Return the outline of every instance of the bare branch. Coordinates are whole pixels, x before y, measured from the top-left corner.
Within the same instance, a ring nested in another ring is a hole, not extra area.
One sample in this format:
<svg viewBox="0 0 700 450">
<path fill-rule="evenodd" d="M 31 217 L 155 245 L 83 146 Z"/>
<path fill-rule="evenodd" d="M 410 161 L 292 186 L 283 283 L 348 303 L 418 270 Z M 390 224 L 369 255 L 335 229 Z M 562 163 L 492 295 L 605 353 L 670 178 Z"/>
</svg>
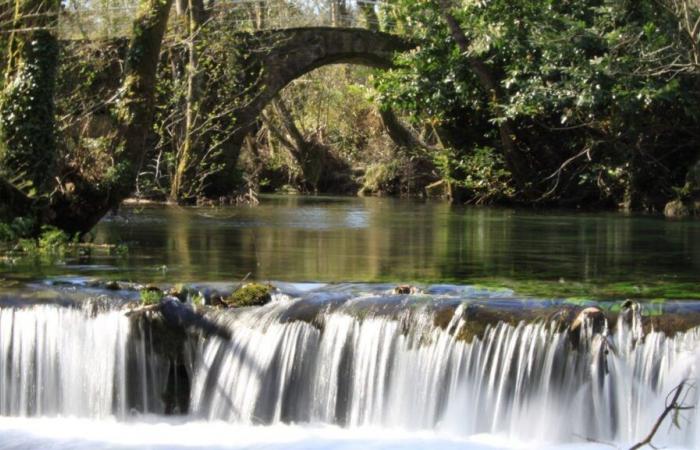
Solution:
<svg viewBox="0 0 700 450">
<path fill-rule="evenodd" d="M 666 406 L 664 410 L 655 423 L 648 435 L 643 440 L 628 449 L 631 450 L 637 450 L 647 445 L 655 448 L 651 443 L 655 435 L 668 414 L 675 411 L 678 411 L 690 408 L 689 406 L 683 404 L 682 400 L 679 404 L 679 399 L 684 392 L 684 388 L 687 384 L 687 380 L 683 380 L 680 384 L 671 391 L 667 397 Z M 668 399 L 671 395 L 673 397 L 669 403 Z"/>
</svg>

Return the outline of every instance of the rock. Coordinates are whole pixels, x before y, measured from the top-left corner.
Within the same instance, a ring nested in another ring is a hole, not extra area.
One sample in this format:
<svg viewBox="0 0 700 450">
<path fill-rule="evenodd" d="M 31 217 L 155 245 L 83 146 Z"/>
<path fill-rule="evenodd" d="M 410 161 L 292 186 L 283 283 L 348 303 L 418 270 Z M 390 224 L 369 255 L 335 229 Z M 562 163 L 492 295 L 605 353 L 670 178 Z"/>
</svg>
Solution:
<svg viewBox="0 0 700 450">
<path fill-rule="evenodd" d="M 603 333 L 607 328 L 607 319 L 602 309 L 594 306 L 585 308 L 579 312 L 569 327 L 569 336 L 572 343 L 576 348 L 580 342 L 582 337 L 581 333 L 585 328 L 589 328 L 592 335 Z"/>
<path fill-rule="evenodd" d="M 159 309 L 167 325 L 172 328 L 186 330 L 192 328 L 197 329 L 207 335 L 216 335 L 225 339 L 231 339 L 230 331 L 224 327 L 208 319 L 193 309 L 191 305 L 183 303 L 175 297 L 171 296 L 165 296 L 160 300 Z"/>
<path fill-rule="evenodd" d="M 624 321 L 628 326 L 632 325 L 635 319 L 641 318 L 641 305 L 637 302 L 630 299 L 626 299 L 621 306 L 620 315 L 620 319 Z"/>
<path fill-rule="evenodd" d="M 396 295 L 406 295 L 417 294 L 422 293 L 420 289 L 414 286 L 408 285 L 400 285 L 393 288 L 392 293 Z"/>
<path fill-rule="evenodd" d="M 107 290 L 111 290 L 115 291 L 117 290 L 121 290 L 121 287 L 119 283 L 115 281 L 108 281 L 104 286 L 105 289 Z"/>
<path fill-rule="evenodd" d="M 279 193 L 289 195 L 296 195 L 300 194 L 300 191 L 295 187 L 291 185 L 287 184 L 282 186 L 276 191 Z"/>
<path fill-rule="evenodd" d="M 225 300 L 223 296 L 218 290 L 206 288 L 202 294 L 204 299 L 204 304 L 209 306 L 220 307 L 225 306 Z"/>
<path fill-rule="evenodd" d="M 564 308 L 554 312 L 546 318 L 545 322 L 553 325 L 555 331 L 560 332 L 564 332 L 568 330 L 575 319 L 577 315 L 575 310 L 570 308 Z"/>
<path fill-rule="evenodd" d="M 265 285 L 257 283 L 250 283 L 242 286 L 235 290 L 229 297 L 224 300 L 227 306 L 232 307 L 261 306 L 269 303 L 272 299 L 272 293 L 274 289 L 271 285 Z"/>
<path fill-rule="evenodd" d="M 687 217 L 687 216 L 691 215 L 691 208 L 687 205 L 681 200 L 674 200 L 666 204 L 664 208 L 664 214 L 666 217 L 673 218 Z"/>
</svg>

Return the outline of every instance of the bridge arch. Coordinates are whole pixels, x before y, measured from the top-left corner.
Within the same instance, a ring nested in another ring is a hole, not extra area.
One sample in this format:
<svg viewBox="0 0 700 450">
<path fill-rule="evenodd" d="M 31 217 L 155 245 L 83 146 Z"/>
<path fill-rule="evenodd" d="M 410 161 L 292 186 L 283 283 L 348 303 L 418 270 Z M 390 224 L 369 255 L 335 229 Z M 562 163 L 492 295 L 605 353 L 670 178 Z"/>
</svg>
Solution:
<svg viewBox="0 0 700 450">
<path fill-rule="evenodd" d="M 238 123 L 247 130 L 252 126 L 267 104 L 288 84 L 301 76 L 325 65 L 347 63 L 385 69 L 392 68 L 395 53 L 409 50 L 414 47 L 410 42 L 398 36 L 382 32 L 356 28 L 314 27 L 312 28 L 294 28 L 256 32 L 250 36 L 254 42 L 250 57 L 260 67 L 261 75 L 256 81 L 257 88 L 255 98 L 237 114 Z"/>
<path fill-rule="evenodd" d="M 264 108 L 292 81 L 316 69 L 326 65 L 347 63 L 385 69 L 392 68 L 395 53 L 411 50 L 415 45 L 401 37 L 384 32 L 355 28 L 319 27 L 307 27 L 260 31 L 252 33 L 241 34 L 241 46 L 245 51 L 246 67 L 252 67 L 253 79 L 243 83 L 246 94 L 245 104 L 233 113 L 236 125 L 235 130 L 223 145 L 221 165 L 232 170 L 236 166 L 244 139 L 258 127 L 258 120 Z M 227 169 L 210 177 L 210 196 L 228 195 L 235 187 Z"/>
</svg>

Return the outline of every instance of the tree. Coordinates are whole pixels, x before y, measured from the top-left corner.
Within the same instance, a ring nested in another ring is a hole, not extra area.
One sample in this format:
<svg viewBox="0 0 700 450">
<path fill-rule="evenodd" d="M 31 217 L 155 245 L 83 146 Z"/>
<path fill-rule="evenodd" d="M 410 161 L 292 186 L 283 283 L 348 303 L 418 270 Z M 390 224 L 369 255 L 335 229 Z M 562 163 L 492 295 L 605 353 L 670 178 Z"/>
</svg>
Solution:
<svg viewBox="0 0 700 450">
<path fill-rule="evenodd" d="M 522 189 L 526 186 L 526 180 L 531 174 L 525 157 L 517 146 L 515 129 L 510 118 L 502 118 L 498 111 L 499 105 L 503 100 L 500 85 L 493 72 L 481 59 L 470 55 L 470 45 L 467 37 L 456 19 L 452 14 L 449 0 L 440 0 L 440 10 L 453 38 L 466 60 L 468 65 L 476 76 L 482 88 L 489 97 L 489 103 L 492 115 L 491 119 L 497 121 L 500 139 L 506 162 L 516 184 Z"/>
<path fill-rule="evenodd" d="M 115 207 L 133 191 L 136 178 L 146 151 L 146 140 L 151 128 L 154 108 L 154 91 L 161 44 L 173 0 L 141 0 L 127 57 L 125 74 L 115 112 L 119 129 L 113 143 L 112 166 L 97 183 L 87 182 L 79 172 L 61 173 L 57 167 L 49 165 L 56 153 L 48 132 L 24 126 L 14 121 L 13 105 L 8 103 L 18 88 L 17 74 L 27 73 L 39 81 L 34 89 L 42 89 L 42 97 L 19 95 L 16 100 L 35 102 L 43 109 L 44 127 L 53 132 L 51 125 L 54 121 L 52 109 L 57 57 L 55 45 L 56 39 L 47 20 L 55 20 L 58 2 L 18 0 L 28 7 L 18 9 L 28 17 L 16 16 L 14 32 L 17 37 L 10 46 L 13 62 L 7 66 L 11 76 L 6 78 L 2 113 L 3 135 L 2 143 L 6 152 L 3 167 L 5 177 L 0 183 L 0 212 L 7 218 L 22 215 L 33 217 L 38 225 L 51 224 L 70 232 L 85 232 L 92 228 L 106 212 Z M 22 192 L 23 178 L 43 188 L 36 192 Z M 24 32 L 39 33 L 38 39 L 29 41 Z M 14 151 L 28 154 L 27 160 L 14 157 Z M 33 42 L 39 42 L 43 44 L 38 50 Z M 18 166 L 20 161 L 28 161 L 24 165 Z M 29 14 L 38 10 L 41 14 Z"/>
<path fill-rule="evenodd" d="M 689 21 L 668 6 L 674 0 L 651 2 L 573 0 L 568 2 L 519 0 L 511 1 L 465 2 L 458 8 L 443 2 L 398 1 L 397 25 L 421 43 L 418 51 L 403 57 L 403 65 L 383 77 L 381 85 L 384 98 L 394 107 L 411 113 L 414 121 L 432 121 L 445 130 L 445 139 L 454 152 L 447 160 L 458 169 L 457 183 L 472 185 L 476 174 L 470 167 L 477 150 L 490 149 L 501 155 L 512 179 L 509 184 L 517 188 L 509 200 L 562 206 L 627 207 L 634 210 L 659 211 L 680 192 L 690 167 L 697 161 L 700 78 L 692 68 L 692 32 L 698 17 L 697 6 L 678 0 L 688 6 Z M 502 173 L 498 165 L 492 173 Z"/>
<path fill-rule="evenodd" d="M 185 17 L 187 32 L 187 51 L 188 55 L 187 70 L 187 91 L 185 101 L 185 121 L 184 140 L 177 152 L 176 166 L 171 185 L 170 200 L 176 202 L 181 199 L 184 179 L 193 164 L 197 164 L 194 155 L 197 138 L 196 134 L 199 120 L 202 94 L 202 82 L 199 65 L 199 52 L 198 47 L 200 30 L 206 20 L 203 0 L 179 0 L 178 4 L 181 15 Z"/>
</svg>

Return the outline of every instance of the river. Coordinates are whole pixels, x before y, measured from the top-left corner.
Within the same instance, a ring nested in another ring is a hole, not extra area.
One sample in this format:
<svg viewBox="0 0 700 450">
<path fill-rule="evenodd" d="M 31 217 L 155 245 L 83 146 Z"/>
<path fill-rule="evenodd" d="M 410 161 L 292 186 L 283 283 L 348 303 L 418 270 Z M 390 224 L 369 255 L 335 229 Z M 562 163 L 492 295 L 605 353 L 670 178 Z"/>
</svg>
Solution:
<svg viewBox="0 0 700 450">
<path fill-rule="evenodd" d="M 369 198 L 266 197 L 259 207 L 208 209 L 192 208 L 128 207 L 102 221 L 94 232 L 94 241 L 128 244 L 128 254 L 68 257 L 60 263 L 39 265 L 20 262 L 0 267 L 0 448 L 299 448 L 484 449 L 505 448 L 592 449 L 628 446 L 646 436 L 664 407 L 668 393 L 683 380 L 691 380 L 683 404 L 695 405 L 700 399 L 692 383 L 700 369 L 700 330 L 677 322 L 694 319 L 699 313 L 700 223 L 636 216 L 464 208 L 441 203 Z M 199 290 L 230 291 L 242 279 L 273 283 L 278 289 L 266 307 L 207 311 L 203 318 L 229 333 L 225 338 L 189 333 L 176 358 L 164 357 L 164 344 L 125 314 L 123 306 L 139 297 L 125 282 L 172 284 L 184 282 Z M 604 332 L 574 340 L 546 318 L 554 312 L 598 305 L 611 315 Z M 700 446 L 699 414 L 691 409 L 679 415 L 679 430 L 664 424 L 653 443 L 682 449 Z M 641 309 L 623 321 L 619 305 L 628 294 L 639 299 Z M 651 320 L 674 319 L 668 334 L 648 326 Z M 392 291 L 399 282 L 418 286 L 412 295 Z M 109 279 L 124 283 L 118 291 L 106 286 Z"/>
</svg>

